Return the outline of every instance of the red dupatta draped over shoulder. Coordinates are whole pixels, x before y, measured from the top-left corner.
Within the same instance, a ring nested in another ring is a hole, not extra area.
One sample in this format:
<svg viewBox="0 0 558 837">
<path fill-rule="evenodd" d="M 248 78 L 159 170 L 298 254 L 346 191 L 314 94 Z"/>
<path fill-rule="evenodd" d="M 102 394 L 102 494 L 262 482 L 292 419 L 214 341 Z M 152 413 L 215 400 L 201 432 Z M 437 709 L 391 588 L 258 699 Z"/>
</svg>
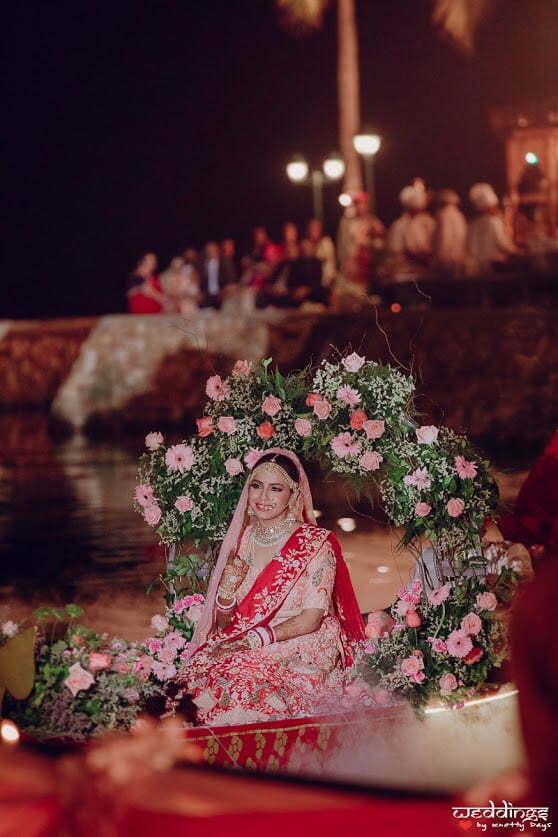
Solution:
<svg viewBox="0 0 558 837">
<path fill-rule="evenodd" d="M 334 613 L 341 626 L 341 634 L 347 666 L 352 663 L 354 643 L 364 639 L 363 622 L 339 542 L 333 533 L 311 524 L 302 524 L 291 535 L 277 556 L 271 560 L 255 580 L 253 585 L 236 609 L 231 623 L 208 639 L 206 645 L 213 646 L 225 641 L 242 638 L 251 628 L 268 625 L 280 608 L 294 585 L 298 581 L 320 549 L 328 542 L 333 550 L 336 561 L 335 581 L 332 597 Z"/>
</svg>

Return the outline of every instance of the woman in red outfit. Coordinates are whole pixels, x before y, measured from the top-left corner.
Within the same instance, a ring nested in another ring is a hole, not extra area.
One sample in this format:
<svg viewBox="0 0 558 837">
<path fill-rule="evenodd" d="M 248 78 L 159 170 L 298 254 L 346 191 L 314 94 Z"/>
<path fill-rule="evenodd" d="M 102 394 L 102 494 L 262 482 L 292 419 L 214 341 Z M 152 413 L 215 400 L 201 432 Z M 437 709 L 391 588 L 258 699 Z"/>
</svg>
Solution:
<svg viewBox="0 0 558 837">
<path fill-rule="evenodd" d="M 163 312 L 166 308 L 165 297 L 159 279 L 155 273 L 157 266 L 157 256 L 153 253 L 146 253 L 139 261 L 129 278 L 127 289 L 128 312 L 134 314 L 155 314 Z"/>
</svg>

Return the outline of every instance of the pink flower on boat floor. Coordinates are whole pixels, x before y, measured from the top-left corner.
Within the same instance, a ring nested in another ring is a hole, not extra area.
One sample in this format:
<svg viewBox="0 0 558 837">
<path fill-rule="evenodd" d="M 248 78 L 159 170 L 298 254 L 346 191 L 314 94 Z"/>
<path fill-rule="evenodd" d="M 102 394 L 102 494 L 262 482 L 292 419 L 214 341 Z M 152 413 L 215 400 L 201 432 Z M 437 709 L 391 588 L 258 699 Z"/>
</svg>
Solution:
<svg viewBox="0 0 558 837">
<path fill-rule="evenodd" d="M 450 594 L 450 588 L 448 584 L 444 584 L 442 587 L 435 588 L 428 593 L 428 600 L 432 605 L 437 606 L 446 601 Z"/>
<path fill-rule="evenodd" d="M 226 400 L 230 394 L 230 386 L 218 375 L 214 375 L 207 380 L 205 392 L 207 396 L 212 400 L 219 402 Z"/>
<path fill-rule="evenodd" d="M 94 653 L 89 654 L 88 663 L 88 668 L 92 671 L 99 671 L 108 668 L 111 664 L 111 658 L 109 654 L 97 652 L 92 652 Z"/>
<path fill-rule="evenodd" d="M 471 638 L 461 630 L 455 630 L 450 633 L 446 640 L 447 653 L 455 657 L 462 658 L 466 656 L 471 650 L 473 646 Z"/>
<path fill-rule="evenodd" d="M 296 433 L 302 437 L 307 437 L 311 435 L 312 431 L 312 423 L 310 420 L 302 418 L 297 418 L 294 422 L 294 426 Z"/>
<path fill-rule="evenodd" d="M 463 617 L 461 623 L 461 627 L 462 631 L 468 635 L 473 636 L 478 634 L 482 628 L 482 621 L 478 615 L 472 612 Z"/>
<path fill-rule="evenodd" d="M 429 515 L 432 509 L 432 508 L 428 503 L 424 502 L 420 502 L 415 505 L 415 509 L 414 509 L 416 517 L 423 518 Z"/>
<path fill-rule="evenodd" d="M 321 420 L 326 420 L 330 416 L 332 408 L 330 403 L 327 399 L 323 397 L 319 397 L 313 404 L 313 411 L 316 416 Z"/>
<path fill-rule="evenodd" d="M 446 505 L 446 509 L 450 517 L 455 518 L 459 517 L 463 512 L 465 508 L 465 502 L 460 498 L 451 498 Z"/>
<path fill-rule="evenodd" d="M 79 691 L 85 691 L 91 687 L 95 682 L 95 679 L 91 673 L 83 668 L 79 663 L 74 663 L 69 669 L 68 676 L 64 679 L 64 684 L 72 694 L 75 697 Z"/>
<path fill-rule="evenodd" d="M 382 437 L 385 431 L 385 422 L 382 420 L 368 420 L 364 423 L 363 428 L 368 439 L 377 439 Z"/>
<path fill-rule="evenodd" d="M 361 356 L 354 352 L 341 360 L 342 363 L 346 370 L 350 372 L 356 372 L 360 370 L 365 362 L 365 357 Z"/>
<path fill-rule="evenodd" d="M 139 505 L 145 508 L 146 507 L 156 504 L 156 500 L 152 486 L 148 484 L 138 484 L 135 489 L 135 498 Z"/>
<path fill-rule="evenodd" d="M 339 388 L 336 393 L 337 398 L 346 406 L 355 406 L 360 403 L 361 397 L 357 390 L 347 385 L 344 385 Z"/>
<path fill-rule="evenodd" d="M 497 608 L 498 602 L 496 597 L 494 593 L 490 592 L 485 592 L 476 595 L 476 604 L 478 608 L 482 610 L 493 611 Z"/>
<path fill-rule="evenodd" d="M 369 471 L 374 471 L 379 469 L 382 461 L 383 461 L 383 456 L 375 451 L 368 451 L 363 454 L 359 461 L 359 463 L 364 470 Z"/>
<path fill-rule="evenodd" d="M 262 407 L 262 411 L 269 416 L 273 417 L 279 413 L 282 407 L 282 403 L 280 399 L 274 396 L 270 395 L 264 399 Z"/>
<path fill-rule="evenodd" d="M 151 526 L 157 525 L 161 519 L 162 515 L 161 509 L 156 503 L 145 508 L 144 513 L 144 518 L 147 524 Z"/>
<path fill-rule="evenodd" d="M 362 430 L 365 422 L 369 419 L 368 418 L 366 413 L 363 409 L 359 409 L 352 412 L 350 418 L 350 425 L 351 429 L 356 430 Z"/>
<path fill-rule="evenodd" d="M 360 452 L 363 444 L 359 441 L 354 441 L 349 431 L 339 434 L 331 440 L 331 446 L 334 452 L 338 457 L 343 458 L 350 455 L 357 456 Z"/>
<path fill-rule="evenodd" d="M 431 444 L 435 442 L 438 438 L 439 430 L 436 426 L 422 426 L 416 429 L 416 434 L 417 440 L 419 444 Z"/>
<path fill-rule="evenodd" d="M 235 433 L 237 429 L 236 421 L 235 421 L 234 417 L 228 416 L 221 416 L 218 420 L 217 426 L 220 431 L 226 433 L 227 435 L 231 435 Z"/>
<path fill-rule="evenodd" d="M 167 451 L 165 457 L 166 464 L 170 471 L 183 473 L 189 471 L 192 467 L 194 460 L 193 450 L 190 446 L 183 444 L 179 444 L 170 447 Z"/>
<path fill-rule="evenodd" d="M 145 438 L 145 444 L 148 450 L 155 451 L 163 444 L 164 440 L 163 434 L 157 431 L 148 433 Z"/>
<path fill-rule="evenodd" d="M 163 682 L 176 678 L 177 670 L 174 664 L 167 664 L 154 660 L 152 664 L 151 672 L 161 681 Z"/>
<path fill-rule="evenodd" d="M 244 360 L 237 360 L 234 365 L 232 372 L 233 377 L 247 377 L 251 374 L 252 368 L 252 361 Z"/>
<path fill-rule="evenodd" d="M 228 474 L 232 476 L 236 476 L 243 472 L 244 469 L 242 463 L 239 459 L 233 458 L 228 458 L 225 463 L 225 468 Z"/>
<path fill-rule="evenodd" d="M 463 456 L 455 456 L 455 465 L 458 475 L 462 479 L 474 479 L 477 474 L 477 464 L 471 461 L 466 460 Z"/>
<path fill-rule="evenodd" d="M 175 507 L 179 512 L 184 513 L 192 510 L 194 506 L 193 500 L 187 496 L 180 496 L 175 502 Z"/>
<path fill-rule="evenodd" d="M 439 678 L 440 692 L 441 696 L 447 696 L 453 691 L 457 688 L 458 684 L 456 677 L 451 673 L 445 673 Z"/>
<path fill-rule="evenodd" d="M 431 487 L 431 480 L 426 468 L 417 468 L 412 474 L 404 476 L 403 481 L 406 485 L 415 487 L 419 489 L 427 489 Z"/>
</svg>

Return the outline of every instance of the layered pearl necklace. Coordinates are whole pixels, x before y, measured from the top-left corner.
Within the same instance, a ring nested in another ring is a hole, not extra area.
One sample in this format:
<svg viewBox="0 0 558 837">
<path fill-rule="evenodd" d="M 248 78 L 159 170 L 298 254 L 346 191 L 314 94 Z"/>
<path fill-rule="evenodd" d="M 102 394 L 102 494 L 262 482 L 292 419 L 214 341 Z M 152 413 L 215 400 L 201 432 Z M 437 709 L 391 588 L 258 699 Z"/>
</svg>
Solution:
<svg viewBox="0 0 558 837">
<path fill-rule="evenodd" d="M 253 538 L 256 545 L 263 547 L 268 547 L 277 546 L 290 532 L 294 521 L 289 516 L 280 523 L 274 526 L 263 527 L 259 522 L 254 529 Z"/>
</svg>

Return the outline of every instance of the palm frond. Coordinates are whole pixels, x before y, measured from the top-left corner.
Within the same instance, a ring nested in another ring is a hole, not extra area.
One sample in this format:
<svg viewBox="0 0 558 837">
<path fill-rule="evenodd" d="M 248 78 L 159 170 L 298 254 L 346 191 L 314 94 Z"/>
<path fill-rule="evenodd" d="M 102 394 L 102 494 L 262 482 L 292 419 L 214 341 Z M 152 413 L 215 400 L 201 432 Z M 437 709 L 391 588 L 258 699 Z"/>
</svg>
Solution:
<svg viewBox="0 0 558 837">
<path fill-rule="evenodd" d="M 277 8 L 281 18 L 281 21 L 285 28 L 296 34 L 305 34 L 320 28 L 323 20 L 324 14 L 331 0 L 275 0 Z"/>
<path fill-rule="evenodd" d="M 479 26 L 493 11 L 499 0 L 433 0 L 434 4 L 432 16 L 432 21 L 453 44 L 462 51 L 469 54 L 473 51 L 475 34 Z"/>
</svg>

